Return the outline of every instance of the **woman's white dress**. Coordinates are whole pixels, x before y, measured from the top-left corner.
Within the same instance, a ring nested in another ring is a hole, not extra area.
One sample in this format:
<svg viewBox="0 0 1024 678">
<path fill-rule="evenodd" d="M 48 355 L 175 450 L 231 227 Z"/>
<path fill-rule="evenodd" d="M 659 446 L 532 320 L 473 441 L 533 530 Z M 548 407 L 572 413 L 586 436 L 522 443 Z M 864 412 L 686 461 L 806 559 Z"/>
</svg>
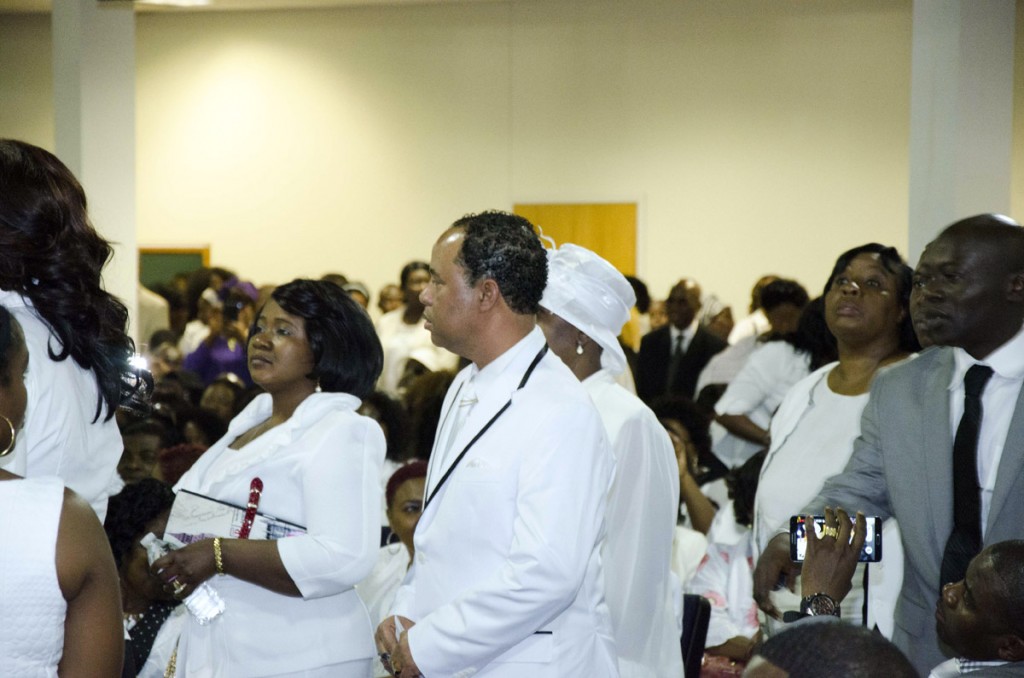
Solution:
<svg viewBox="0 0 1024 678">
<path fill-rule="evenodd" d="M 56 567 L 56 544 L 63 499 L 64 487 L 60 479 L 53 477 L 34 478 L 0 481 L 0 630 L 0 675 L 28 678 L 56 676 L 63 649 L 66 603 L 58 583 Z"/>
</svg>

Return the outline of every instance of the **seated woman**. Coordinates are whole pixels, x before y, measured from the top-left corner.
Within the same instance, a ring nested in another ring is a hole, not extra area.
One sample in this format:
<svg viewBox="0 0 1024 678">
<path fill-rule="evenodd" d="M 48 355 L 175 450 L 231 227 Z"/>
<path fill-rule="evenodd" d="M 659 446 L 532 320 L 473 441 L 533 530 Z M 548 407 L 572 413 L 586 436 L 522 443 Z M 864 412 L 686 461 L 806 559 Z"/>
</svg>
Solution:
<svg viewBox="0 0 1024 678">
<path fill-rule="evenodd" d="M 852 452 L 853 444 L 860 432 L 861 413 L 867 401 L 871 383 L 877 371 L 905 359 L 919 348 L 908 311 L 912 272 L 894 248 L 872 243 L 846 251 L 837 260 L 825 288 L 825 320 L 837 343 L 838 361 L 825 365 L 794 385 L 781 404 L 771 423 L 771 445 L 763 467 L 755 508 L 754 537 L 758 553 L 777 532 L 788 530 L 790 518 L 817 494 L 828 477 L 843 470 Z M 892 567 L 902 568 L 902 553 L 889 521 L 883 538 L 886 543 L 885 564 L 872 565 L 870 589 L 878 592 L 880 583 L 898 590 L 903 570 L 892 571 Z M 785 589 L 770 591 L 759 583 L 754 594 L 763 607 L 770 599 L 779 611 L 799 609 L 799 596 Z M 843 606 L 844 618 L 862 624 L 863 586 L 857 586 Z M 772 632 L 782 625 L 771 618 L 767 625 Z M 891 611 L 887 619 L 878 622 L 892 630 Z"/>
<path fill-rule="evenodd" d="M 307 677 L 366 678 L 375 652 L 369 616 L 353 587 L 371 571 L 379 545 L 380 468 L 385 454 L 384 436 L 375 421 L 356 413 L 360 398 L 371 392 L 381 369 L 381 348 L 368 316 L 339 286 L 323 281 L 297 280 L 275 289 L 251 328 L 248 344 L 248 366 L 255 382 L 264 389 L 231 423 L 225 437 L 213 445 L 180 480 L 175 487 L 238 506 L 258 504 L 259 511 L 304 528 L 304 533 L 275 540 L 250 540 L 225 534 L 196 541 L 153 562 L 152 569 L 183 599 L 208 580 L 224 601 L 224 612 L 205 626 L 188 615 L 175 660 L 180 675 L 302 675 Z"/>
<path fill-rule="evenodd" d="M 653 403 L 651 408 L 661 424 L 666 430 L 673 445 L 677 459 L 680 491 L 679 504 L 680 512 L 679 523 L 688 523 L 696 531 L 706 534 L 718 509 L 728 502 L 728 489 L 726 483 L 727 469 L 712 455 L 709 428 L 710 420 L 698 406 L 684 396 L 662 396 Z"/>
<path fill-rule="evenodd" d="M 161 450 L 181 442 L 173 423 L 160 416 L 152 416 L 147 418 L 130 422 L 122 430 L 124 449 L 117 468 L 120 476 L 126 484 L 153 477 Z"/>
<path fill-rule="evenodd" d="M 117 573 L 101 526 L 91 507 L 54 477 L 21 478 L 0 468 L 0 602 L 0 659 L 4 676 L 117 676 L 121 671 L 124 647 Z M 12 453 L 25 415 L 27 396 L 24 380 L 29 358 L 22 330 L 9 311 L 0 306 L 0 457 Z"/>
<path fill-rule="evenodd" d="M 753 597 L 754 550 L 751 526 L 758 480 L 765 453 L 758 452 L 730 474 L 729 483 L 732 501 L 726 510 L 720 511 L 709 531 L 707 552 L 693 578 L 686 587 L 688 592 L 701 595 L 710 600 L 712 609 L 705 647 L 705 664 L 733 670 L 736 676 L 742 671 L 742 664 L 748 661 L 760 637 L 757 607 Z"/>
<path fill-rule="evenodd" d="M 237 415 L 241 408 L 238 404 L 245 389 L 245 385 L 234 373 L 228 372 L 221 374 L 205 387 L 199 401 L 199 407 L 204 410 L 216 414 L 225 424 Z"/>
<path fill-rule="evenodd" d="M 355 587 L 367 608 L 372 623 L 375 627 L 384 619 L 393 602 L 397 591 L 405 577 L 415 553 L 413 537 L 422 509 L 427 465 L 425 461 L 417 460 L 400 467 L 389 479 L 386 490 L 387 518 L 392 536 L 398 543 L 389 543 L 379 550 L 376 564 L 370 574 Z M 374 677 L 384 678 L 389 675 L 379 660 L 374 659 Z"/>
<path fill-rule="evenodd" d="M 125 651 L 130 653 L 138 675 L 155 678 L 163 676 L 184 622 L 184 610 L 173 596 L 164 590 L 162 581 L 150 572 L 147 554 L 140 542 L 149 532 L 162 536 L 175 495 L 169 485 L 151 477 L 128 484 L 118 495 L 111 496 L 104 525 L 119 575 L 125 631 L 131 636 Z"/>
</svg>

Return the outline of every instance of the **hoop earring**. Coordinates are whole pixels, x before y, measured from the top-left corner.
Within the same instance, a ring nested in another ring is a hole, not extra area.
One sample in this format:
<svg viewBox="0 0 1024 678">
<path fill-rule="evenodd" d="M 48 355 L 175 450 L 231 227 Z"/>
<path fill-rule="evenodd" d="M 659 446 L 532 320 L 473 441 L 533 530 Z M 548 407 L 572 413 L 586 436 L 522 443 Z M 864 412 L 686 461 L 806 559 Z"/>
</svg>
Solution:
<svg viewBox="0 0 1024 678">
<path fill-rule="evenodd" d="M 11 435 L 10 441 L 6 448 L 0 451 L 0 457 L 5 457 L 13 451 L 16 443 L 16 431 L 12 421 L 4 415 L 0 414 L 0 418 L 9 426 Z"/>
</svg>

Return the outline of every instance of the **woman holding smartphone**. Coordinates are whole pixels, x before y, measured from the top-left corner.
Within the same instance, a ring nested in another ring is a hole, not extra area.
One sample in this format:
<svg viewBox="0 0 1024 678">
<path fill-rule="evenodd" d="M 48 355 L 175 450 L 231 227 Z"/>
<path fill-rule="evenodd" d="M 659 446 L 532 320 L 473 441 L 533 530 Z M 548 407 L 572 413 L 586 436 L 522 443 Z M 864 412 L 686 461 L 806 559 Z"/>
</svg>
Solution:
<svg viewBox="0 0 1024 678">
<path fill-rule="evenodd" d="M 791 517 L 818 493 L 826 478 L 844 469 L 860 431 L 860 421 L 873 377 L 880 369 L 903 360 L 919 348 L 908 309 L 912 272 L 894 248 L 872 243 L 848 250 L 838 258 L 825 289 L 825 319 L 837 343 L 838 361 L 824 366 L 796 384 L 787 394 L 771 422 L 771 445 L 762 470 L 755 506 L 754 525 L 755 547 L 758 553 L 778 531 L 788 529 Z M 755 582 L 754 597 L 760 602 L 769 596 L 779 614 L 799 607 L 800 597 L 789 590 L 765 591 Z M 863 587 L 858 587 L 847 598 L 842 606 L 843 618 L 862 624 Z M 900 566 L 902 558 L 886 540 L 887 562 Z M 768 631 L 775 630 L 780 622 L 768 619 Z M 901 579 L 902 573 L 889 572 L 889 578 Z M 888 627 L 892 626 L 890 609 Z"/>
</svg>

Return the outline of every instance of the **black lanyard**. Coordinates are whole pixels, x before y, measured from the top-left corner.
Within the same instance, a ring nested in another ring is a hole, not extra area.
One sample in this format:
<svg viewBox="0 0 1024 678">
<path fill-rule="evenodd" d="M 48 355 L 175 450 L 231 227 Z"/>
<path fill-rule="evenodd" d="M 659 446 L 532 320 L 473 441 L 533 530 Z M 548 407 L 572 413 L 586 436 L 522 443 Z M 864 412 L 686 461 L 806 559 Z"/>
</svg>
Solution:
<svg viewBox="0 0 1024 678">
<path fill-rule="evenodd" d="M 512 396 L 504 405 L 483 427 L 469 442 L 452 463 L 428 497 L 423 507 L 424 512 L 432 500 L 467 453 L 495 422 L 512 404 Z M 546 343 L 530 364 L 516 390 L 520 390 L 525 386 L 533 372 L 549 348 Z M 454 404 L 457 399 L 452 399 Z"/>
</svg>

